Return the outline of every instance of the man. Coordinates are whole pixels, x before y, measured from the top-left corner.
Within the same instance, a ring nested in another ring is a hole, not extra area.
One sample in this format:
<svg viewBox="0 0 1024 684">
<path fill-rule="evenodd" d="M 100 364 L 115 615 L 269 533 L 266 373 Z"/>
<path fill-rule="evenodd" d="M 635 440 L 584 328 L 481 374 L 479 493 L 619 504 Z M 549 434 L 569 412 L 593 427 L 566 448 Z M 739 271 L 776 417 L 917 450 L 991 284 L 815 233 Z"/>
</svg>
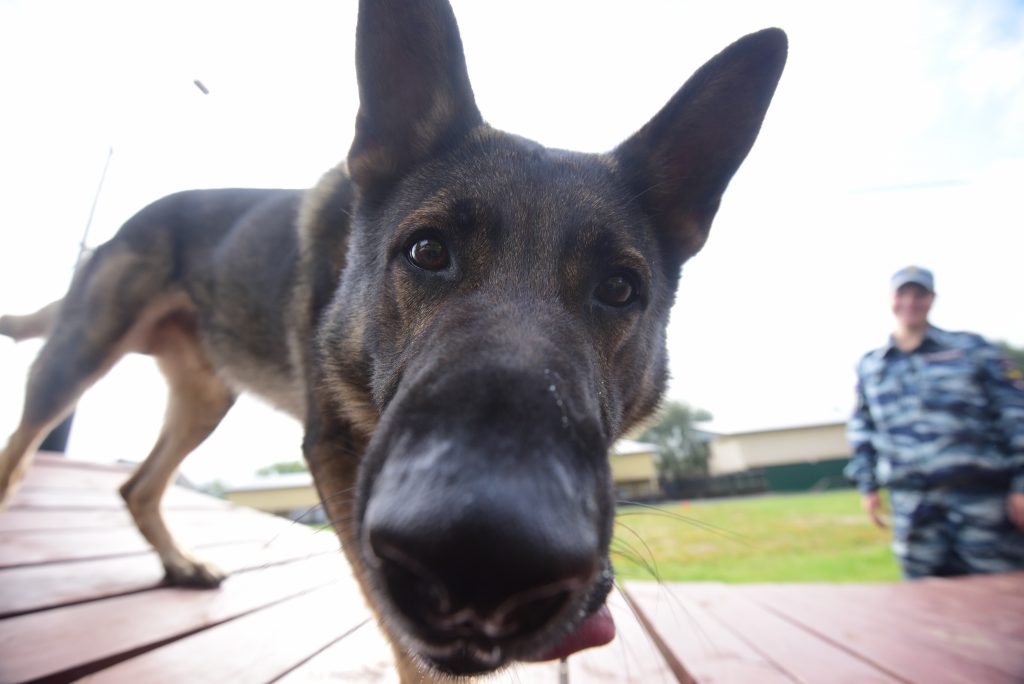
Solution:
<svg viewBox="0 0 1024 684">
<path fill-rule="evenodd" d="M 888 344 L 865 355 L 858 364 L 858 405 L 847 427 L 854 454 L 845 471 L 861 492 L 865 509 L 875 523 L 884 528 L 879 488 L 889 486 L 894 534 L 893 548 L 906 578 L 1024 570 L 1024 378 L 996 347 L 975 334 L 944 331 L 929 324 L 928 316 L 935 298 L 933 274 L 925 269 L 912 266 L 898 271 L 891 280 L 892 310 L 897 324 Z"/>
</svg>

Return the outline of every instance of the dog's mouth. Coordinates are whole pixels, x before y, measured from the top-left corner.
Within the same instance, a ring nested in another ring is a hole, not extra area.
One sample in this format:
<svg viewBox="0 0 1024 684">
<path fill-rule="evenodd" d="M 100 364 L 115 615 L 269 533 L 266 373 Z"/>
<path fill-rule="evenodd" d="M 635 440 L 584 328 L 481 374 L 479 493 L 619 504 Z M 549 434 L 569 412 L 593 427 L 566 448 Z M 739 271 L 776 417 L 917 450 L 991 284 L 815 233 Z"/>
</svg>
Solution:
<svg viewBox="0 0 1024 684">
<path fill-rule="evenodd" d="M 606 556 L 599 570 L 586 576 L 550 583 L 517 593 L 487 607 L 487 602 L 465 600 L 466 587 L 473 584 L 467 575 L 455 586 L 445 583 L 402 550 L 379 542 L 372 547 L 363 547 L 377 588 L 380 605 L 387 606 L 393 632 L 404 641 L 408 651 L 418 656 L 429 668 L 457 676 L 476 675 L 494 671 L 514 660 L 533 662 L 561 659 L 582 650 L 607 644 L 615 637 L 615 624 L 604 601 L 612 584 L 613 572 Z M 488 573 L 478 573 L 478 579 Z"/>
<path fill-rule="evenodd" d="M 403 642 L 406 651 L 430 669 L 458 677 L 490 673 L 513 661 L 535 662 L 561 659 L 583 650 L 608 644 L 615 636 L 615 625 L 605 600 L 613 584 L 614 574 L 607 554 L 583 554 L 592 547 L 588 543 L 572 552 L 571 545 L 549 548 L 546 554 L 526 545 L 488 544 L 484 538 L 474 537 L 458 550 L 431 557 L 431 550 L 452 545 L 446 536 L 423 542 L 426 536 L 407 529 L 389 530 L 376 513 L 371 515 L 373 533 L 364 536 L 362 550 L 378 605 L 383 611 L 393 635 Z M 467 563 L 466 548 L 473 549 L 473 561 Z"/>
<path fill-rule="evenodd" d="M 551 649 L 542 653 L 537 658 L 523 658 L 528 661 L 543 661 L 563 659 L 577 652 L 591 648 L 605 645 L 613 640 L 616 632 L 615 624 L 607 604 L 602 604 L 597 610 L 586 617 L 583 622 Z"/>
<path fill-rule="evenodd" d="M 540 662 L 564 659 L 577 652 L 605 645 L 612 641 L 616 632 L 615 624 L 608 606 L 602 602 L 598 609 L 586 615 L 569 633 L 554 641 L 554 646 L 536 648 L 516 656 L 512 655 L 521 650 L 514 644 L 503 643 L 501 639 L 492 639 L 481 633 L 456 639 L 443 644 L 418 644 L 416 650 L 431 668 L 456 676 L 479 675 L 494 671 L 511 661 Z"/>
</svg>

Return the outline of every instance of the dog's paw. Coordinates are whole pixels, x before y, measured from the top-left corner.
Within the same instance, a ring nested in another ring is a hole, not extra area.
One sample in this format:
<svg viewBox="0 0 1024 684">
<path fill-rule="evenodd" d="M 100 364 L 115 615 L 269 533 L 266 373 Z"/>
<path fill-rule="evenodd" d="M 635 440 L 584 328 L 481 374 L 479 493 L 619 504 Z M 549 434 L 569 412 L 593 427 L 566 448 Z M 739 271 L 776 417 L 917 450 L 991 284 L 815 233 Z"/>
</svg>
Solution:
<svg viewBox="0 0 1024 684">
<path fill-rule="evenodd" d="M 217 588 L 226 577 L 225 573 L 213 565 L 190 558 L 183 558 L 173 562 L 164 562 L 165 574 L 165 582 L 173 586 L 207 589 Z"/>
</svg>

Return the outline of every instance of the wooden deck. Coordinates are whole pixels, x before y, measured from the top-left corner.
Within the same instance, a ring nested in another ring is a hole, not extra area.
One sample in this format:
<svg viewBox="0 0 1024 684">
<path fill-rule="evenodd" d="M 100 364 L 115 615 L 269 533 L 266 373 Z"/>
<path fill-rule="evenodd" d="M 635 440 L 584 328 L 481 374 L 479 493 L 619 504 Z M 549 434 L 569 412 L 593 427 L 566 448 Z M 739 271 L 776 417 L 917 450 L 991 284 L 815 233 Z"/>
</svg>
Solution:
<svg viewBox="0 0 1024 684">
<path fill-rule="evenodd" d="M 218 591 L 197 591 L 160 586 L 161 567 L 132 525 L 116 493 L 125 470 L 40 455 L 9 509 L 0 514 L 0 682 L 88 680 L 99 682 L 395 682 L 389 652 L 357 590 L 332 536 L 177 487 L 165 499 L 170 523 L 183 541 L 233 574 Z M 834 682 L 1024 683 L 1024 573 L 1009 575 L 877 585 L 754 585 L 626 583 L 610 600 L 620 633 L 612 645 L 575 655 L 567 662 L 569 682 L 691 682 L 712 683 Z M 559 682 L 559 664 L 519 665 L 488 682 Z"/>
</svg>

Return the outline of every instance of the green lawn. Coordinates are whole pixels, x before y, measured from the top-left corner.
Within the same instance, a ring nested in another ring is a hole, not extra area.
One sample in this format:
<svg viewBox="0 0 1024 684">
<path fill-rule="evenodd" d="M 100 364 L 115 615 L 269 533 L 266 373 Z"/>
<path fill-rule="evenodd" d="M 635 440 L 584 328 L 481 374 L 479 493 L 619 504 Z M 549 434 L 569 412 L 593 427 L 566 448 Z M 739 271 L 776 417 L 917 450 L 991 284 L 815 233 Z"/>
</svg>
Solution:
<svg viewBox="0 0 1024 684">
<path fill-rule="evenodd" d="M 663 581 L 717 581 L 730 582 L 821 581 L 838 582 L 899 580 L 900 574 L 890 550 L 890 531 L 875 528 L 860 508 L 859 496 L 854 490 L 822 493 L 759 497 L 662 505 L 653 510 L 634 506 L 619 508 L 612 554 L 619 579 L 659 579 Z"/>
</svg>

